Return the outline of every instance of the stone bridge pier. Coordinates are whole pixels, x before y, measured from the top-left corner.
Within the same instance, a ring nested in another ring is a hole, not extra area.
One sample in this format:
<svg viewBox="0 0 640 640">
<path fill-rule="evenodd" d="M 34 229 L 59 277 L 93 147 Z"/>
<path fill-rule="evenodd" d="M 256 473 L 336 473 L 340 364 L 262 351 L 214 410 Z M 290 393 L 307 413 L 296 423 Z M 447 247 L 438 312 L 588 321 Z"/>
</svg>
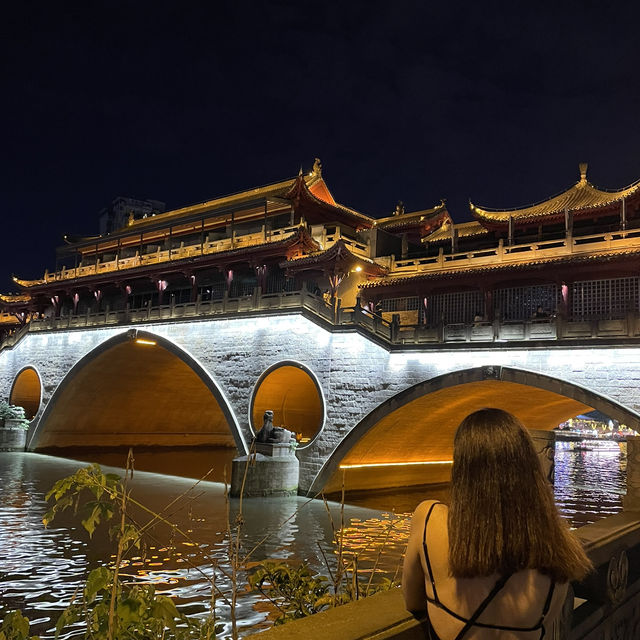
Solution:
<svg viewBox="0 0 640 640">
<path fill-rule="evenodd" d="M 28 450 L 75 446 L 230 447 L 244 455 L 266 408 L 274 410 L 274 422 L 299 434 L 300 490 L 310 495 L 339 490 L 343 482 L 348 490 L 391 487 L 442 481 L 448 479 L 454 428 L 468 412 L 490 405 L 516 413 L 529 428 L 548 430 L 569 418 L 594 408 L 640 431 L 640 348 L 626 344 L 536 344 L 496 343 L 489 345 L 456 344 L 418 347 L 383 346 L 358 330 L 333 327 L 300 312 L 258 316 L 28 332 L 14 345 L 0 350 L 0 396 L 27 406 L 32 421 L 27 440 Z"/>
</svg>

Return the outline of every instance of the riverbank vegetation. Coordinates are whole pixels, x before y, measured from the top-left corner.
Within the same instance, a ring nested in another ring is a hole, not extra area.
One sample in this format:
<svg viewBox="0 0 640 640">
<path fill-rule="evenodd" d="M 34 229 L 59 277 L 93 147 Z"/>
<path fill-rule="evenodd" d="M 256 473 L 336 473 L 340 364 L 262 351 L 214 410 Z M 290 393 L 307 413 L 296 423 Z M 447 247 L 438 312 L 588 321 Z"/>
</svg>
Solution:
<svg viewBox="0 0 640 640">
<path fill-rule="evenodd" d="M 20 406 L 12 405 L 3 400 L 0 400 L 0 426 L 10 425 L 15 428 L 26 430 L 29 428 L 30 422 L 26 417 L 24 409 Z"/>
<path fill-rule="evenodd" d="M 114 548 L 113 562 L 90 571 L 82 588 L 78 588 L 55 624 L 55 638 L 76 635 L 91 640 L 212 640 L 216 638 L 238 638 L 237 597 L 241 591 L 252 590 L 260 594 L 275 625 L 305 616 L 393 587 L 394 580 L 382 577 L 377 570 L 384 544 L 380 545 L 374 565 L 365 572 L 360 571 L 358 554 L 344 552 L 344 499 L 338 526 L 334 522 L 327 501 L 325 505 L 332 526 L 334 542 L 332 550 L 327 551 L 317 544 L 325 565 L 324 575 L 312 571 L 307 564 L 275 560 L 256 562 L 254 558 L 261 542 L 248 550 L 243 549 L 243 518 L 241 497 L 235 517 L 231 517 L 230 500 L 226 497 L 227 512 L 226 557 L 223 563 L 208 554 L 208 547 L 193 539 L 190 532 L 171 522 L 171 515 L 201 481 L 173 500 L 159 512 L 153 512 L 131 494 L 130 481 L 133 474 L 133 458 L 130 451 L 124 476 L 106 473 L 97 465 L 90 465 L 56 482 L 46 497 L 52 504 L 42 521 L 46 527 L 67 510 L 72 511 L 92 539 L 98 529 L 107 530 Z M 185 558 L 193 571 L 197 571 L 207 583 L 209 592 L 208 602 L 203 603 L 206 613 L 188 616 L 181 612 L 172 598 L 156 592 L 154 586 L 122 575 L 121 569 L 132 555 L 144 553 L 146 544 L 158 542 L 155 529 L 159 526 L 170 531 L 170 537 L 198 548 L 205 564 Z M 18 610 L 6 614 L 0 628 L 0 640 L 29 640 L 30 621 Z M 223 621 L 215 616 L 217 607 L 228 611 L 228 620 Z M 389 525 L 389 536 L 394 525 L 393 519 Z"/>
</svg>

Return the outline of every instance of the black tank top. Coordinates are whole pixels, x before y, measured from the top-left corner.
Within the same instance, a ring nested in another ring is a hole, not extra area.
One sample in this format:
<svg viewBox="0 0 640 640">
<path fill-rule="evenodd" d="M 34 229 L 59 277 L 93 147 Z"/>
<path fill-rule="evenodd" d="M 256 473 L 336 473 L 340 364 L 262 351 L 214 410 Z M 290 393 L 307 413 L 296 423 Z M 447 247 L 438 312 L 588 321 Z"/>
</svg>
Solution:
<svg viewBox="0 0 640 640">
<path fill-rule="evenodd" d="M 551 580 L 546 599 L 538 622 L 530 627 L 520 627 L 481 623 L 477 621 L 482 613 L 508 581 L 512 574 L 505 575 L 499 578 L 487 596 L 468 619 L 453 611 L 440 601 L 438 597 L 426 541 L 427 524 L 435 506 L 441 503 L 435 502 L 431 506 L 426 516 L 422 541 L 424 556 L 433 592 L 433 599 L 427 595 L 427 601 L 465 624 L 457 635 L 455 640 L 461 640 L 470 628 L 475 627 L 507 631 L 528 632 L 540 630 L 540 639 L 544 638 L 545 632 L 543 624 L 551 603 L 555 586 L 555 582 Z"/>
</svg>

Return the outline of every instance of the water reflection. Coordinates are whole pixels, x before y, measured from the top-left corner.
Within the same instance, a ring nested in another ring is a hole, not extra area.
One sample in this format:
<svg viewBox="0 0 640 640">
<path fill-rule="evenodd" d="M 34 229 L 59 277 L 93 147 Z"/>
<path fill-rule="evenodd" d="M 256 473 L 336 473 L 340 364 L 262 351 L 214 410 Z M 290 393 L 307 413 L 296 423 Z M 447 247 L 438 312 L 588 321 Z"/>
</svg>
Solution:
<svg viewBox="0 0 640 640">
<path fill-rule="evenodd" d="M 0 619 L 8 609 L 21 608 L 34 622 L 33 633 L 53 637 L 53 623 L 91 568 L 114 561 L 114 547 L 104 532 L 97 531 L 92 542 L 71 515 L 65 514 L 45 531 L 40 521 L 47 508 L 43 497 L 57 479 L 75 472 L 81 465 L 77 461 L 34 454 L 0 453 Z M 317 572 L 335 571 L 339 549 L 334 539 L 342 540 L 342 553 L 346 563 L 357 559 L 358 573 L 366 583 L 374 568 L 383 570 L 387 578 L 398 578 L 409 526 L 409 515 L 421 500 L 432 497 L 447 502 L 448 487 L 440 486 L 359 497 L 341 510 L 340 505 L 296 497 L 245 500 L 243 506 L 242 556 L 249 554 L 249 565 L 268 558 L 307 562 Z M 216 564 L 215 587 L 225 593 L 231 590 L 230 573 L 226 509 L 223 485 L 204 481 L 167 512 L 167 517 L 187 533 L 189 540 L 177 535 L 162 523 L 153 526 L 145 546 L 125 559 L 122 570 L 128 581 L 153 582 L 159 592 L 175 598 L 183 613 L 204 615 L 211 600 L 211 584 Z M 626 458 L 620 450 L 579 450 L 558 446 L 556 453 L 556 500 L 562 513 L 577 527 L 621 510 Z M 194 484 L 190 479 L 136 471 L 132 486 L 134 498 L 158 513 Z M 258 593 L 240 592 L 237 615 L 242 634 L 270 625 L 268 610 Z M 229 606 L 220 598 L 216 599 L 216 613 L 228 626 Z M 239 503 L 231 500 L 229 518 L 234 523 Z M 66 635 L 80 634 L 79 627 Z"/>
<path fill-rule="evenodd" d="M 75 461 L 34 454 L 0 453 L 0 555 L 3 559 L 0 571 L 0 619 L 8 609 L 21 608 L 34 623 L 33 632 L 52 638 L 54 621 L 92 568 L 113 561 L 115 549 L 105 532 L 97 530 L 91 541 L 72 514 L 65 513 L 45 531 L 40 520 L 48 508 L 43 497 L 56 480 L 74 472 L 82 465 Z M 214 576 L 213 565 L 221 568 L 215 574 L 215 587 L 224 593 L 231 592 L 230 572 L 224 487 L 218 483 L 202 482 L 182 501 L 168 510 L 166 517 L 186 532 L 191 539 L 181 538 L 160 522 L 152 527 L 145 547 L 131 554 L 122 565 L 127 580 L 153 582 L 159 592 L 176 598 L 180 608 L 187 614 L 204 614 L 211 599 L 211 581 Z M 293 497 L 245 500 L 243 506 L 244 524 L 241 542 L 242 556 L 250 552 L 250 562 L 257 563 L 268 557 L 307 562 L 317 571 L 327 571 L 317 545 L 323 545 L 329 562 L 336 563 L 330 550 L 334 526 L 340 527 L 340 506 L 333 503 L 329 504 L 333 525 L 322 502 Z M 190 488 L 193 480 L 136 471 L 132 484 L 132 496 L 157 513 Z M 246 635 L 251 628 L 269 625 L 267 612 L 255 610 L 260 597 L 255 593 L 241 592 L 238 603 L 238 624 Z M 366 521 L 379 515 L 376 510 L 347 506 L 344 510 L 345 523 L 354 519 Z M 216 601 L 216 614 L 224 621 L 229 621 L 229 606 L 219 597 Z M 230 501 L 230 522 L 235 521 L 239 501 Z M 246 576 L 240 575 L 240 583 L 246 584 Z M 103 467 L 105 471 L 119 471 Z"/>
<path fill-rule="evenodd" d="M 623 497 L 626 490 L 626 443 L 605 442 L 600 444 L 596 441 L 583 441 L 578 443 L 562 442 L 556 443 L 555 460 L 555 500 L 561 513 L 576 527 L 582 526 L 621 511 Z"/>
</svg>

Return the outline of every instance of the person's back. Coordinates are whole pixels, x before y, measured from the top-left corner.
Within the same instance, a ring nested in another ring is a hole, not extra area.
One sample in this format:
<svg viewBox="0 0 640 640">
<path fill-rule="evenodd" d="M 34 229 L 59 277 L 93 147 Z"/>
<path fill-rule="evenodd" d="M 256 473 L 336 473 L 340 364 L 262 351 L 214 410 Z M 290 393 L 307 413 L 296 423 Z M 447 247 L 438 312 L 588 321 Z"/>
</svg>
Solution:
<svg viewBox="0 0 640 640">
<path fill-rule="evenodd" d="M 536 640 L 543 637 L 562 609 L 569 580 L 582 579 L 592 566 L 577 539 L 558 515 L 551 488 L 546 480 L 530 436 L 517 417 L 498 409 L 484 409 L 468 415 L 458 427 L 454 440 L 450 507 L 431 501 L 420 504 L 412 519 L 410 536 L 404 563 L 403 592 L 407 609 L 415 613 L 426 611 L 434 632 L 440 640 L 486 640 L 491 639 Z"/>
<path fill-rule="evenodd" d="M 487 640 L 491 639 L 536 640 L 544 636 L 560 613 L 567 594 L 567 583 L 556 584 L 548 577 L 535 570 L 523 570 L 510 575 L 500 588 L 501 575 L 495 574 L 485 577 L 455 578 L 450 574 L 448 556 L 449 541 L 447 528 L 448 508 L 443 504 L 427 501 L 420 504 L 414 514 L 411 533 L 405 558 L 402 585 L 407 609 L 417 614 L 423 612 L 428 604 L 428 616 L 436 636 L 441 640 L 455 640 L 486 601 L 485 607 L 459 640 Z M 492 595 L 497 584 L 500 589 Z"/>
</svg>

